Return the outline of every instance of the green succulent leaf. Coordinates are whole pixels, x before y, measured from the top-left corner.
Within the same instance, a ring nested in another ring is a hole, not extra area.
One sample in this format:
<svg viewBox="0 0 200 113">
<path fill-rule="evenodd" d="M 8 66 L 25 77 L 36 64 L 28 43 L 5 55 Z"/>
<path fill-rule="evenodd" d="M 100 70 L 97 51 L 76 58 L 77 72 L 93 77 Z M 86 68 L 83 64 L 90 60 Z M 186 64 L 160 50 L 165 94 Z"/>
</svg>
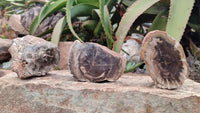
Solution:
<svg viewBox="0 0 200 113">
<path fill-rule="evenodd" d="M 70 30 L 73 35 L 81 42 L 83 43 L 83 42 L 80 38 L 76 33 L 73 28 L 71 20 L 71 11 L 74 0 L 69 0 L 67 1 L 66 10 L 67 22 Z"/>
<path fill-rule="evenodd" d="M 64 17 L 59 20 L 56 24 L 53 31 L 52 35 L 51 42 L 57 45 L 59 44 L 57 43 L 59 43 L 62 32 L 67 22 L 66 17 L 65 15 Z"/>
<path fill-rule="evenodd" d="M 46 17 L 52 14 L 56 11 L 57 11 L 62 8 L 66 5 L 66 0 L 57 0 L 59 1 L 54 1 L 56 2 L 52 1 L 47 3 L 42 9 L 39 15 L 36 17 L 31 25 L 30 30 L 30 34 L 31 34 L 33 35 L 40 24 Z"/>
<path fill-rule="evenodd" d="M 80 4 L 73 6 L 73 7 L 70 12 L 71 12 L 71 18 L 77 17 L 80 16 L 92 16 L 92 12 L 94 8 L 95 10 L 97 7 L 93 5 L 87 4 Z"/>
<path fill-rule="evenodd" d="M 104 30 L 107 37 L 107 40 L 108 48 L 112 49 L 112 44 L 114 41 L 112 38 L 112 33 L 113 35 L 112 28 L 110 18 L 109 12 L 107 6 L 105 2 L 105 0 L 99 0 L 100 6 L 99 5 L 100 9 L 101 10 L 95 10 L 99 16 Z"/>
<path fill-rule="evenodd" d="M 200 25 L 198 24 L 194 24 L 190 22 L 188 22 L 188 25 L 192 28 L 198 32 L 200 32 Z"/>
<path fill-rule="evenodd" d="M 28 0 L 26 3 L 27 7 L 28 6 L 33 3 L 37 3 L 35 2 L 40 3 L 44 4 L 48 2 L 47 0 Z"/>
<path fill-rule="evenodd" d="M 129 30 L 131 26 L 137 18 L 140 15 L 146 10 L 154 4 L 160 0 L 138 0 L 136 1 L 129 7 L 127 11 L 122 18 L 118 28 L 116 32 L 116 36 L 117 40 L 114 45 L 113 51 L 114 49 L 114 51 L 119 53 L 125 37 Z"/>
<path fill-rule="evenodd" d="M 167 33 L 178 41 L 180 41 L 182 37 L 184 31 L 189 18 L 194 4 L 195 0 L 171 0 L 171 1 L 169 16 L 167 25 L 166 30 Z"/>
<path fill-rule="evenodd" d="M 136 0 L 123 0 L 122 3 L 127 6 L 131 6 Z"/>
<path fill-rule="evenodd" d="M 23 3 L 11 2 L 9 3 L 11 4 L 18 7 L 25 7 L 25 4 Z"/>
<path fill-rule="evenodd" d="M 76 4 L 88 4 L 94 6 L 99 7 L 99 0 L 75 0 Z"/>
<path fill-rule="evenodd" d="M 138 67 L 144 64 L 144 62 L 139 62 L 141 63 L 136 64 L 133 62 L 134 63 L 128 62 L 125 69 L 124 73 L 126 73 L 135 71 Z"/>
<path fill-rule="evenodd" d="M 90 31 L 93 31 L 96 27 L 98 23 L 98 21 L 96 20 L 86 20 L 88 21 L 84 21 L 82 24 L 82 27 L 85 28 Z"/>
<path fill-rule="evenodd" d="M 95 28 L 93 33 L 95 37 L 99 37 L 100 31 L 103 30 L 102 25 L 100 20 Z"/>
<path fill-rule="evenodd" d="M 41 37 L 53 32 L 54 27 L 51 28 L 42 33 L 38 35 L 37 36 L 37 37 Z"/>
<path fill-rule="evenodd" d="M 161 14 L 158 14 L 152 23 L 152 24 L 149 29 L 148 32 L 155 30 L 159 30 L 164 31 L 166 30 L 166 26 L 168 17 L 166 16 L 167 14 L 167 10 L 164 10 L 159 13 Z"/>
</svg>

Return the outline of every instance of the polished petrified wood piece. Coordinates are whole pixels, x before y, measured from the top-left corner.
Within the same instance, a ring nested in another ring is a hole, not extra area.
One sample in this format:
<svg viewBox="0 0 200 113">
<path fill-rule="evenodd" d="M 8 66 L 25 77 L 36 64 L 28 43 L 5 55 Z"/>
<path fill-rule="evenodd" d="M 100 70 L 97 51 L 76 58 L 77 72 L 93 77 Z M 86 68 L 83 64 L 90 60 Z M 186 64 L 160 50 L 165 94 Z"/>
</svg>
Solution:
<svg viewBox="0 0 200 113">
<path fill-rule="evenodd" d="M 34 76 L 43 76 L 45 75 L 58 64 L 60 56 L 59 57 L 59 52 L 56 45 L 53 44 L 43 39 L 28 35 L 26 37 L 14 39 L 12 44 L 10 48 L 9 49 L 9 53 L 10 51 L 13 61 L 12 68 L 18 75 L 18 77 L 23 79 L 26 78 Z"/>
<path fill-rule="evenodd" d="M 148 70 L 149 75 L 151 76 L 157 87 L 162 88 L 170 89 L 174 89 L 182 85 L 185 79 L 188 75 L 188 67 L 183 49 L 179 42 L 174 39 L 165 32 L 156 30 L 156 31 L 149 32 L 144 38 L 141 50 L 141 58 L 144 60 Z"/>
<path fill-rule="evenodd" d="M 72 75 L 73 73 L 74 78 L 78 79 L 80 81 L 84 81 L 99 82 L 108 80 L 109 81 L 116 81 L 123 73 L 125 67 L 126 61 L 121 55 L 105 47 L 95 43 L 80 43 L 79 41 L 75 41 L 70 50 L 69 57 L 69 64 Z"/>
</svg>

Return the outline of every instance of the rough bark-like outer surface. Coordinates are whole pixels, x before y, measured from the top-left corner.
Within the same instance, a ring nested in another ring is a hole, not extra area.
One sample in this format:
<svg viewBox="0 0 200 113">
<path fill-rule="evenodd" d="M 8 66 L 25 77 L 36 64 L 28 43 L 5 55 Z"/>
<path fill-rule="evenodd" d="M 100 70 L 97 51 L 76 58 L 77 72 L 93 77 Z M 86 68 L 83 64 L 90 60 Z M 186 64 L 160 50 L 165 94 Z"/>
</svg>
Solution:
<svg viewBox="0 0 200 113">
<path fill-rule="evenodd" d="M 151 76 L 155 83 L 157 87 L 162 88 L 170 89 L 174 89 L 182 85 L 187 76 L 189 71 L 187 63 L 183 49 L 180 43 L 170 36 L 165 32 L 156 30 L 156 31 L 149 32 L 145 37 L 141 48 L 141 58 L 144 60 L 148 70 L 149 75 Z"/>
<path fill-rule="evenodd" d="M 95 43 L 87 43 L 83 44 L 78 41 L 75 41 L 70 50 L 69 63 L 71 72 L 74 76 L 76 78 L 81 81 L 101 82 L 102 81 L 108 80 L 109 81 L 116 81 L 122 74 L 124 70 L 126 62 L 125 58 L 121 57 L 123 56 L 105 47 Z"/>
<path fill-rule="evenodd" d="M 160 89 L 153 87 L 153 82 L 149 76 L 129 73 L 125 74 L 120 77 L 118 81 L 114 82 L 101 83 L 81 82 L 76 82 L 73 78 L 69 71 L 53 71 L 55 72 L 50 72 L 48 76 L 40 77 L 24 80 L 17 78 L 15 73 L 10 73 L 0 78 L 0 113 L 198 113 L 200 110 L 200 84 L 186 78 L 184 85 L 176 90 L 166 90 Z"/>
<path fill-rule="evenodd" d="M 4 61 L 9 60 L 9 59 L 11 56 L 9 52 L 8 51 L 9 48 L 12 42 L 12 40 L 6 39 L 1 39 L 0 37 L 0 63 Z"/>
<path fill-rule="evenodd" d="M 45 75 L 58 64 L 59 60 L 59 52 L 56 46 L 56 45 L 53 44 L 43 39 L 28 35 L 26 37 L 14 39 L 12 44 L 10 48 L 9 47 L 9 52 L 10 52 L 13 59 L 13 62 L 12 67 L 13 71 L 17 72 L 19 78 L 23 78 L 22 79 L 34 76 L 43 76 Z"/>
</svg>

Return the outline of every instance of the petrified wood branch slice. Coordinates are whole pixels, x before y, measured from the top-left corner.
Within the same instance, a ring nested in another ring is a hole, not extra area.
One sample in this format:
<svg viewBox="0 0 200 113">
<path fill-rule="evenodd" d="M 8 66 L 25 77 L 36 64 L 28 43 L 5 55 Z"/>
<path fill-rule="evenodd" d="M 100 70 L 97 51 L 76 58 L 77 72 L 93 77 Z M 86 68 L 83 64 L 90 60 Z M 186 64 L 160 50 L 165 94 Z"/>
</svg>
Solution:
<svg viewBox="0 0 200 113">
<path fill-rule="evenodd" d="M 122 74 L 125 68 L 126 60 L 119 54 L 105 47 L 98 44 L 92 43 L 85 43 L 85 44 L 78 42 L 80 41 L 75 41 L 70 50 L 69 57 L 69 64 L 72 75 L 73 73 L 74 78 L 78 79 L 80 81 L 84 81 L 99 82 L 108 80 L 109 81 L 116 81 Z"/>
<path fill-rule="evenodd" d="M 26 37 L 14 39 L 12 44 L 10 48 L 9 47 L 9 52 L 10 52 L 13 59 L 12 69 L 18 74 L 18 77 L 22 79 L 34 76 L 43 76 L 45 75 L 58 64 L 60 56 L 59 57 L 59 52 L 56 45 L 53 44 L 43 39 L 28 35 Z"/>
<path fill-rule="evenodd" d="M 173 37 L 168 36 L 166 32 L 156 30 L 156 31 L 149 32 L 144 38 L 141 50 L 141 58 L 144 60 L 148 70 L 148 72 L 153 80 L 156 86 L 160 88 L 173 89 L 177 88 L 182 85 L 185 79 L 188 74 L 188 67 L 183 49 L 179 42 L 172 38 Z"/>
</svg>

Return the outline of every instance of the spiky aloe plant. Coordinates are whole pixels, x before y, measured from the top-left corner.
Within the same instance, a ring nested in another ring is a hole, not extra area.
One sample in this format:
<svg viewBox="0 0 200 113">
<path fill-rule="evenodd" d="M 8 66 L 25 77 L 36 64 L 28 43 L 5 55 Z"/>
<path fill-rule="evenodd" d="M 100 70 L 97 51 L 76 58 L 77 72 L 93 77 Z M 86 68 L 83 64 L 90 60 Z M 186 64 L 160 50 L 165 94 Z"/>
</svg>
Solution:
<svg viewBox="0 0 200 113">
<path fill-rule="evenodd" d="M 0 10 L 2 10 L 4 14 L 2 15 L 11 16 L 13 14 L 20 14 L 24 12 L 25 10 L 26 9 L 30 7 L 32 3 L 38 2 L 43 3 L 47 2 L 47 0 L 0 0 L 0 5 L 1 9 Z"/>
<path fill-rule="evenodd" d="M 188 74 L 188 66 L 186 61 L 184 52 L 179 42 L 185 29 L 185 27 L 190 16 L 193 6 L 195 0 L 171 0 L 170 5 L 168 19 L 161 17 L 167 12 L 164 10 L 156 17 L 150 30 L 156 30 L 151 32 L 147 34 L 143 41 L 141 52 L 142 58 L 147 66 L 148 71 L 154 82 L 156 86 L 162 88 L 173 89 L 179 87 L 184 82 L 185 78 Z M 123 16 L 116 34 L 117 41 L 115 42 L 113 50 L 119 53 L 124 40 L 131 26 L 139 15 L 140 15 L 148 8 L 160 0 L 137 0 L 128 8 L 127 12 Z M 166 32 L 162 31 L 158 31 L 156 29 L 166 30 Z M 163 21 L 164 24 L 159 24 L 160 21 Z"/>
<path fill-rule="evenodd" d="M 190 16 L 191 11 L 193 7 L 195 0 L 171 0 L 170 3 L 170 8 L 169 13 L 168 20 L 165 19 L 164 21 L 167 21 L 166 27 L 166 32 L 173 37 L 179 42 L 182 37 L 182 35 L 184 31 L 186 25 Z M 127 11 L 122 18 L 118 29 L 116 33 L 117 41 L 115 42 L 113 50 L 117 52 L 120 52 L 124 39 L 126 36 L 131 26 L 139 15 L 140 15 L 144 12 L 150 7 L 156 3 L 160 1 L 158 0 L 136 0 L 128 9 Z M 162 0 L 159 2 L 166 2 L 166 0 Z M 155 27 L 154 29 L 156 29 Z"/>
</svg>

